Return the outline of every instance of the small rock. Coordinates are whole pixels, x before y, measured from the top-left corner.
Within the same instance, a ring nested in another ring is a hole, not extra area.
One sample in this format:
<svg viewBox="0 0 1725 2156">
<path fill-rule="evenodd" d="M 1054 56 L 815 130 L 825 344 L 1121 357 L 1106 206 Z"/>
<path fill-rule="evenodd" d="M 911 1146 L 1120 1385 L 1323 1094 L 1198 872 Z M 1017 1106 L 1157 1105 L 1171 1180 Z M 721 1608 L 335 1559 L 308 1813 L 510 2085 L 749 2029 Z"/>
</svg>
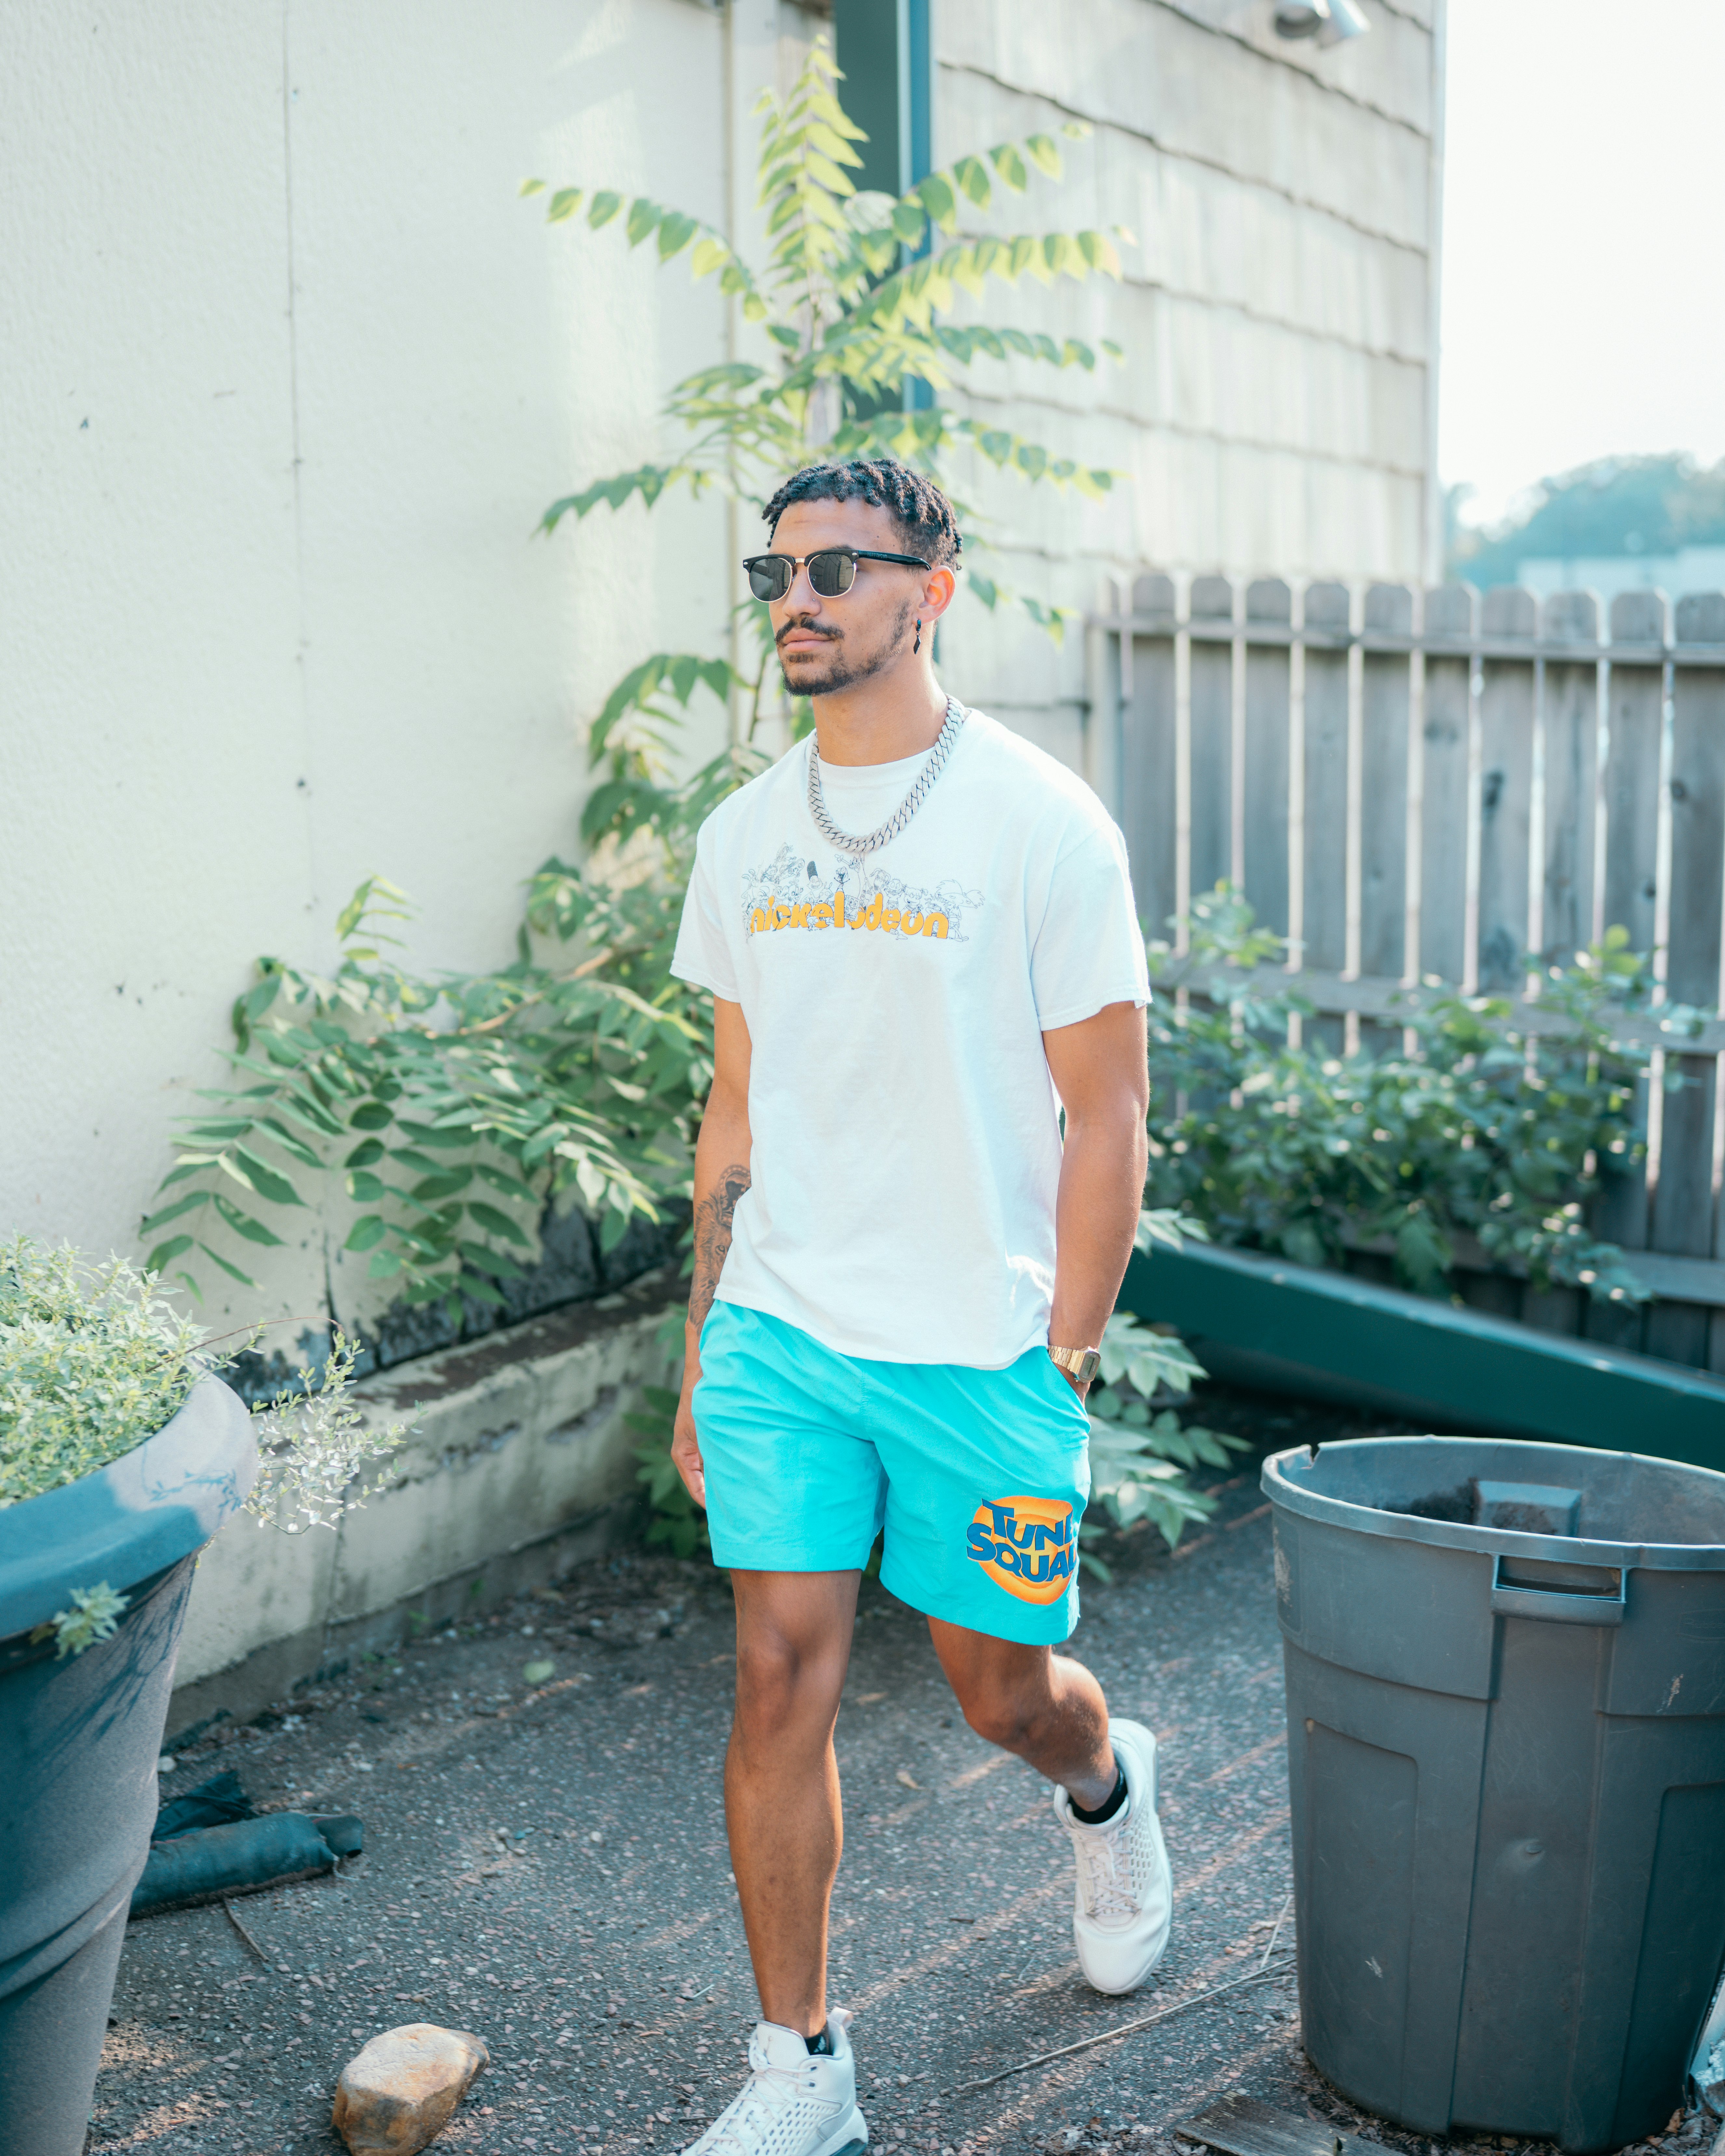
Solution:
<svg viewBox="0 0 1725 2156">
<path fill-rule="evenodd" d="M 549 1660 L 536 1660 L 525 1665 L 522 1671 L 523 1681 L 531 1685 L 542 1684 L 555 1675 L 555 1663 Z"/>
<path fill-rule="evenodd" d="M 372 2039 L 343 2070 L 337 2085 L 331 2121 L 354 2156 L 414 2156 L 441 2132 L 490 2056 L 485 2043 L 475 2035 L 416 2023 L 392 2030 Z"/>
</svg>

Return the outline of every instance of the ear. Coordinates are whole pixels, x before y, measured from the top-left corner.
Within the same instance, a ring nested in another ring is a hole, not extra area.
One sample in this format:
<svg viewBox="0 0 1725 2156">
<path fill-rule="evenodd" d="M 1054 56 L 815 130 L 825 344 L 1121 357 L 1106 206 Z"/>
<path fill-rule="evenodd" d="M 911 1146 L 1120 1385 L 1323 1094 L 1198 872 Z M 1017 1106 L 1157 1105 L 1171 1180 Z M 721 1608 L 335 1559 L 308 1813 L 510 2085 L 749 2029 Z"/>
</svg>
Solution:
<svg viewBox="0 0 1725 2156">
<path fill-rule="evenodd" d="M 942 567 L 931 572 L 925 579 L 920 602 L 921 616 L 925 624 L 937 620 L 949 608 L 956 593 L 956 574 L 950 567 Z"/>
</svg>

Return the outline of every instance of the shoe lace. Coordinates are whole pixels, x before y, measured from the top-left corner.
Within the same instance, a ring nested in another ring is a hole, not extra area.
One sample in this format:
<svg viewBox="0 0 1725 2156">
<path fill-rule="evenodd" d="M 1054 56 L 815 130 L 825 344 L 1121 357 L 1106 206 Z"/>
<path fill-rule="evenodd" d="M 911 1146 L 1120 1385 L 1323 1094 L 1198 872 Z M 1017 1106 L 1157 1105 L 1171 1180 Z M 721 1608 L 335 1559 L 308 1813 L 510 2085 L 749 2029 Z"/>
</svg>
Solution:
<svg viewBox="0 0 1725 2156">
<path fill-rule="evenodd" d="M 711 2153 L 726 2148 L 737 2156 L 755 2156 L 774 2123 L 796 2099 L 799 2077 L 783 2068 L 765 2065 L 752 2066 L 750 2080 L 701 2137 L 701 2148 Z"/>
<path fill-rule="evenodd" d="M 1128 1836 L 1129 1815 L 1124 1814 L 1101 1827 L 1091 1829 L 1076 1837 L 1086 1913 L 1094 1918 L 1129 1917 L 1137 1912 L 1138 1899 L 1134 1889 Z"/>
</svg>

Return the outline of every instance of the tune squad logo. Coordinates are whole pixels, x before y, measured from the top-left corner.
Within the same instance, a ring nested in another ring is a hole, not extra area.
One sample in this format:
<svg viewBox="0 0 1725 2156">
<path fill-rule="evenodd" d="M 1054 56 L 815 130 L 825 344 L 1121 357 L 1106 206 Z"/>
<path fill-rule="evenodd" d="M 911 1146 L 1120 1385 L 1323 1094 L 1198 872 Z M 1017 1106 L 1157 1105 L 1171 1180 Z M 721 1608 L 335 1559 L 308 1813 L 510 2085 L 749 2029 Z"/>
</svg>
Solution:
<svg viewBox="0 0 1725 2156">
<path fill-rule="evenodd" d="M 1070 1502 L 1017 1495 L 979 1505 L 967 1534 L 968 1554 L 999 1585 L 1019 1599 L 1038 1604 L 1053 1604 L 1064 1595 L 1077 1561 L 1077 1542 Z"/>
</svg>

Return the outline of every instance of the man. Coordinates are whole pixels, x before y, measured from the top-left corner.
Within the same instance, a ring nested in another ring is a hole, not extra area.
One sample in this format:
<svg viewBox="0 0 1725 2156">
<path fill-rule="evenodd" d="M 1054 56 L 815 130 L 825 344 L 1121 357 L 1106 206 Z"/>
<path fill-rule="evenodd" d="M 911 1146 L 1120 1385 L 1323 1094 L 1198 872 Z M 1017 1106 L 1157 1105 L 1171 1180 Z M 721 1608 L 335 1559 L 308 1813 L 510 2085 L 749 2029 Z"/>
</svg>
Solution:
<svg viewBox="0 0 1725 2156">
<path fill-rule="evenodd" d="M 883 1584 L 927 1617 L 935 1650 L 971 1728 L 1045 1774 L 1078 1857 L 1075 1938 L 1088 1981 L 1110 1993 L 1140 1984 L 1167 1943 L 1172 1887 L 1156 1810 L 1156 1743 L 1147 1729 L 1115 1720 L 1090 1672 L 1050 1651 L 1077 1620 L 1077 1528 L 1088 1492 L 1086 1387 L 1132 1245 L 1146 1171 L 1147 978 L 1120 835 L 1092 793 L 1063 766 L 937 686 L 932 629 L 952 600 L 960 542 L 946 497 L 912 470 L 886 459 L 808 468 L 783 485 L 766 510 L 773 552 L 744 564 L 769 617 L 788 687 L 813 699 L 816 732 L 716 810 L 703 827 L 672 970 L 715 996 L 716 1075 L 696 1145 L 694 1284 L 673 1455 L 732 1578 L 737 1616 L 737 1702 L 725 1779 L 730 1845 L 762 2009 L 744 2091 L 694 2147 L 736 2156 L 831 2156 L 866 2143 L 845 2014 L 825 2002 L 827 1919 L 843 1832 L 833 1739 L 862 1569 L 884 1525 Z"/>
</svg>

